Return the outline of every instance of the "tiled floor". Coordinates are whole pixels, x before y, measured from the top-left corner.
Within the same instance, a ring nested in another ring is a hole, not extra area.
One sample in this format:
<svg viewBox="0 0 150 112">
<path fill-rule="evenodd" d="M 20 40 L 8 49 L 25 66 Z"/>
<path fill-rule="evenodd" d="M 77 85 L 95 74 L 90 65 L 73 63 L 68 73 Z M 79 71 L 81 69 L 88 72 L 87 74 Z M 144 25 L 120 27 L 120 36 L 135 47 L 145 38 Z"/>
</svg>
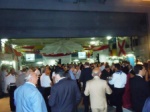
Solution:
<svg viewBox="0 0 150 112">
<path fill-rule="evenodd" d="M 9 98 L 2 98 L 4 99 L 0 99 L 0 112 L 11 112 L 10 109 L 9 102 Z"/>
<path fill-rule="evenodd" d="M 0 99 L 0 112 L 12 112 L 10 111 L 9 102 L 9 98 L 7 97 L 8 98 L 4 98 Z M 111 107 L 108 107 L 108 112 L 115 112 L 115 108 Z M 79 112 L 83 112 L 83 106 L 79 106 Z M 130 111 L 126 109 L 125 108 L 123 112 L 132 112 Z"/>
</svg>

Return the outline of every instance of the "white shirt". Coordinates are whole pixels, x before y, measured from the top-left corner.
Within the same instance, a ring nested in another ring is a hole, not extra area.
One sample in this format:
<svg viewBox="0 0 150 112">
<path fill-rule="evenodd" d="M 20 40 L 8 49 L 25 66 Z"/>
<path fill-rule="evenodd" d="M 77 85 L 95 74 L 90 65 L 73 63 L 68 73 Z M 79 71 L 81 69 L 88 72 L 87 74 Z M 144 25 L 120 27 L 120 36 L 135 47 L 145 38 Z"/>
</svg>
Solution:
<svg viewBox="0 0 150 112">
<path fill-rule="evenodd" d="M 103 64 L 100 68 L 101 72 L 102 71 L 106 68 L 105 67 Z"/>
<path fill-rule="evenodd" d="M 6 93 L 8 92 L 7 89 L 7 88 L 10 84 L 11 83 L 16 83 L 16 76 L 11 74 L 9 75 L 5 78 L 6 83 L 5 87 L 6 91 L 5 89 Z"/>
<path fill-rule="evenodd" d="M 120 71 L 116 72 L 115 72 L 112 77 L 112 78 L 109 82 L 110 85 L 114 85 L 115 88 L 124 88 L 127 81 L 127 76 L 124 72 Z"/>
<path fill-rule="evenodd" d="M 75 76 L 77 80 L 78 79 L 79 79 L 81 74 L 81 70 L 78 70 Z"/>
<path fill-rule="evenodd" d="M 35 74 L 39 76 L 41 74 L 39 70 L 37 68 L 35 71 Z"/>
<path fill-rule="evenodd" d="M 2 89 L 2 91 L 5 93 L 7 93 L 7 89 L 6 80 L 6 75 L 9 74 L 5 71 L 2 71 L 1 75 L 1 79 L 2 83 L 1 81 Z"/>
<path fill-rule="evenodd" d="M 51 82 L 50 77 L 44 73 L 43 73 L 41 77 L 40 78 L 41 86 L 44 87 L 51 87 L 50 83 L 51 85 Z"/>
<path fill-rule="evenodd" d="M 52 73 L 52 78 L 55 77 L 56 73 L 55 75 L 55 72 Z"/>
</svg>

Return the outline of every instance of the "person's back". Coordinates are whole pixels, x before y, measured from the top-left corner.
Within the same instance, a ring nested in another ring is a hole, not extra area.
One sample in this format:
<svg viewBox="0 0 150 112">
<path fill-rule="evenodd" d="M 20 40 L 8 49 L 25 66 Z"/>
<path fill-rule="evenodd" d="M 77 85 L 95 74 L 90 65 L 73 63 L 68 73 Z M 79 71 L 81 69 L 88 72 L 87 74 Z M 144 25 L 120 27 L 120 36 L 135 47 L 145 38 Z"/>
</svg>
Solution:
<svg viewBox="0 0 150 112">
<path fill-rule="evenodd" d="M 26 83 L 25 84 L 21 86 L 15 91 L 15 96 L 14 94 L 16 107 L 16 112 L 44 112 L 45 110 L 46 108 L 46 106 L 44 105 L 41 105 L 41 102 L 45 104 L 44 100 L 43 100 L 41 95 L 37 89 L 37 88 L 30 84 Z M 34 108 L 34 105 L 36 105 L 36 108 Z M 44 106 L 42 107 L 40 106 Z M 43 108 L 44 108 L 45 108 L 44 110 Z"/>
<path fill-rule="evenodd" d="M 93 78 L 91 74 L 92 74 L 92 69 L 90 67 L 88 62 L 86 62 L 84 66 L 86 67 L 81 71 L 80 80 L 79 81 L 83 83 L 83 92 L 85 90 L 86 84 L 87 81 L 92 79 Z M 89 96 L 87 96 L 83 95 L 83 100 L 84 108 L 84 112 L 90 111 L 89 110 Z M 99 71 L 100 71 L 100 70 L 99 69 Z"/>
<path fill-rule="evenodd" d="M 107 105 L 106 98 L 106 93 L 109 94 L 111 94 L 112 91 L 110 89 L 106 81 L 99 79 L 99 77 L 93 77 L 95 78 L 87 82 L 87 87 L 89 87 L 89 92 L 90 96 L 91 106 L 93 108 L 103 108 L 105 107 L 106 109 Z"/>
<path fill-rule="evenodd" d="M 133 109 L 139 112 L 140 112 L 143 107 L 144 103 L 146 99 L 150 95 L 149 92 L 149 88 L 148 84 L 145 80 L 138 76 L 135 76 L 135 77 L 131 79 L 130 83 L 131 93 L 131 99 L 133 107 Z"/>
<path fill-rule="evenodd" d="M 92 112 L 107 112 L 107 106 L 106 97 L 106 93 L 109 94 L 113 93 L 112 92 L 110 88 L 105 80 L 100 79 L 101 71 L 100 73 L 99 68 L 95 68 L 93 71 L 92 76 L 95 77 L 91 80 L 87 81 L 86 86 L 84 93 L 86 96 L 90 96 L 90 101 Z"/>
<path fill-rule="evenodd" d="M 26 79 L 27 82 L 22 85 L 15 90 L 14 97 L 15 102 L 14 102 L 16 106 L 16 112 L 47 112 L 47 108 L 46 107 L 45 102 L 41 94 L 38 90 L 35 85 L 37 84 L 37 79 L 38 81 L 37 75 L 33 72 L 31 72 L 27 74 Z"/>
<path fill-rule="evenodd" d="M 88 67 L 89 68 L 84 68 L 81 72 L 80 81 L 83 82 L 83 91 L 85 89 L 86 83 L 87 81 L 92 79 L 93 78 L 91 74 L 92 74 L 92 69 Z"/>
<path fill-rule="evenodd" d="M 74 112 L 78 103 L 80 102 L 81 96 L 81 95 L 77 86 L 77 85 L 76 81 L 71 80 L 66 78 L 65 78 L 61 80 L 56 84 L 52 87 L 51 94 L 49 101 L 49 105 L 51 106 L 52 112 Z"/>
<path fill-rule="evenodd" d="M 134 68 L 134 70 L 136 74 L 136 76 L 130 80 L 131 97 L 131 101 L 133 106 L 133 110 L 137 112 L 142 112 L 142 109 L 146 100 L 149 96 L 150 94 L 150 90 L 149 90 L 150 88 L 148 82 L 145 81 L 143 76 L 145 76 L 145 67 L 142 65 L 136 65 Z"/>
</svg>

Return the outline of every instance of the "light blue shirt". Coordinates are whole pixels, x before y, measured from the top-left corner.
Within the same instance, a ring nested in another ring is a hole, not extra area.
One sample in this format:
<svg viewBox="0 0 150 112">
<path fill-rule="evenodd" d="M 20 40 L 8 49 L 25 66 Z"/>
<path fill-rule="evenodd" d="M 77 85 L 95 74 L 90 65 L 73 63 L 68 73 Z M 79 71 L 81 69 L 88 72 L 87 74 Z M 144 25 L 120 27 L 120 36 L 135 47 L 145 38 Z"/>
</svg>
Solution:
<svg viewBox="0 0 150 112">
<path fill-rule="evenodd" d="M 69 70 L 69 73 L 72 80 L 76 80 L 75 76 L 71 70 Z"/>
<path fill-rule="evenodd" d="M 26 82 L 26 83 L 16 89 L 14 95 L 15 102 L 16 108 L 16 112 L 47 112 L 47 110 L 45 102 L 41 94 L 35 86 L 34 84 Z"/>
</svg>

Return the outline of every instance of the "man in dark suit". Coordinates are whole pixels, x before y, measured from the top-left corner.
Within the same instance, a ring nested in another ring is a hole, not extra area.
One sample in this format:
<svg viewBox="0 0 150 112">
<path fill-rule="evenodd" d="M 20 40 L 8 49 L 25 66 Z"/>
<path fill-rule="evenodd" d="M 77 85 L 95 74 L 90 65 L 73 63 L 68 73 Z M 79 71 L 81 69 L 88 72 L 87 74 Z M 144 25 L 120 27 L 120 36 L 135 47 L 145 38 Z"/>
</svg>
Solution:
<svg viewBox="0 0 150 112">
<path fill-rule="evenodd" d="M 65 73 L 65 71 L 61 69 L 57 69 L 55 73 L 56 74 L 55 77 L 56 81 L 57 79 L 57 83 L 53 86 L 52 86 L 51 90 L 51 94 L 49 98 L 49 106 L 51 106 L 51 111 L 54 112 L 75 112 L 78 104 L 80 103 L 81 98 L 81 94 L 77 85 L 76 81 L 70 80 L 72 79 L 68 79 L 65 77 L 69 76 Z"/>
<path fill-rule="evenodd" d="M 128 74 L 130 74 L 130 78 L 132 78 L 136 75 L 131 65 L 128 66 L 129 71 Z"/>
<path fill-rule="evenodd" d="M 104 80 L 107 80 L 107 78 L 112 76 L 113 73 L 112 70 L 111 70 L 109 65 L 106 65 L 104 70 L 103 70 L 101 75 L 100 78 Z"/>
<path fill-rule="evenodd" d="M 131 88 L 131 99 L 133 107 L 133 110 L 136 112 L 142 112 L 142 109 L 144 105 L 144 103 L 149 96 L 150 94 L 150 90 L 149 90 L 150 88 L 148 84 L 149 83 L 145 81 L 143 77 L 144 76 L 146 71 L 144 66 L 142 65 L 136 65 L 134 68 L 134 70 L 136 75 L 133 79 L 132 77 L 130 84 Z"/>
<path fill-rule="evenodd" d="M 90 66 L 88 62 L 85 63 L 85 68 L 81 71 L 80 82 L 83 82 L 83 91 L 85 91 L 86 83 L 87 81 L 93 79 L 92 74 L 92 68 L 91 70 Z M 85 96 L 83 93 L 83 101 L 84 105 L 85 109 L 84 107 L 84 112 L 88 112 L 89 110 L 89 96 Z"/>
</svg>

